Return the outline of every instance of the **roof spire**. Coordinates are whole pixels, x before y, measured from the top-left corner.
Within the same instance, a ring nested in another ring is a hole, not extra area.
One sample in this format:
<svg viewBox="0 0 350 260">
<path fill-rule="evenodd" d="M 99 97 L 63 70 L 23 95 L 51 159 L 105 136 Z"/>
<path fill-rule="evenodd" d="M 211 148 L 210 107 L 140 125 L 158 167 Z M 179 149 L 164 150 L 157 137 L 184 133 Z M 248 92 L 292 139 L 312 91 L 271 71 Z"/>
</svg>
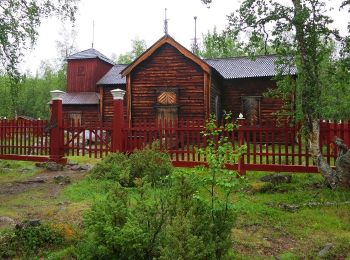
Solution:
<svg viewBox="0 0 350 260">
<path fill-rule="evenodd" d="M 198 55 L 199 49 L 197 39 L 197 16 L 194 16 L 195 28 L 194 37 L 193 41 L 194 39 L 192 46 L 192 52 L 197 55 Z"/>
<path fill-rule="evenodd" d="M 94 48 L 94 38 L 95 24 L 93 19 L 92 30 L 92 48 Z"/>
<path fill-rule="evenodd" d="M 167 35 L 168 35 L 168 25 L 167 12 L 167 8 L 165 8 L 165 12 L 164 27 L 164 34 Z"/>
</svg>

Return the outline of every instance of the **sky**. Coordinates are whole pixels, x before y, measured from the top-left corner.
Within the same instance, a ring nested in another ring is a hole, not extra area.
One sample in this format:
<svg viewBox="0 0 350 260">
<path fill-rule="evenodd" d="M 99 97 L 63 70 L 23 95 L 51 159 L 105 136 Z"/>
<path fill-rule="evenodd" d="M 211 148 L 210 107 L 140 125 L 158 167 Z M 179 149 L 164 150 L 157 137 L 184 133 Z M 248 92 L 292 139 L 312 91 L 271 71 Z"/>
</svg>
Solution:
<svg viewBox="0 0 350 260">
<path fill-rule="evenodd" d="M 227 15 L 239 7 L 241 0 L 214 0 L 209 8 L 198 0 L 80 0 L 74 28 L 77 32 L 75 44 L 79 51 L 91 48 L 93 35 L 93 20 L 94 22 L 94 47 L 108 57 L 124 53 L 131 50 L 132 40 L 136 38 L 146 41 L 148 47 L 164 35 L 164 11 L 167 7 L 168 27 L 169 34 L 185 47 L 189 49 L 194 37 L 194 16 L 197 16 L 197 38 L 201 39 L 203 35 L 216 26 L 218 30 L 224 29 L 227 24 Z M 55 18 L 50 18 L 43 21 L 39 31 L 39 38 L 36 45 L 25 55 L 22 70 L 35 74 L 43 60 L 51 61 L 58 57 L 56 46 L 56 41 L 62 40 L 62 32 L 64 27 L 61 21 Z M 340 13 L 338 9 L 334 9 L 332 15 L 335 19 L 335 27 L 345 31 L 349 15 L 345 12 Z M 71 31 L 72 26 L 69 22 L 65 24 L 66 31 Z M 341 0 L 328 0 L 337 7 Z"/>
</svg>

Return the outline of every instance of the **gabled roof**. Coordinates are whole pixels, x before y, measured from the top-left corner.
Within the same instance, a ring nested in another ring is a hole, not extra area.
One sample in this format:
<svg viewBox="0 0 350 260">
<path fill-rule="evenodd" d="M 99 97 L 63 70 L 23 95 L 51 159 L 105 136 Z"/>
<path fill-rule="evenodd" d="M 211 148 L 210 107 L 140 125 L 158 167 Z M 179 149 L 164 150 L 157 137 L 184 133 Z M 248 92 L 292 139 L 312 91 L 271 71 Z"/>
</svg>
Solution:
<svg viewBox="0 0 350 260">
<path fill-rule="evenodd" d="M 90 49 L 85 50 L 71 55 L 67 57 L 67 60 L 71 60 L 86 59 L 92 59 L 97 58 L 110 64 L 115 65 L 115 63 L 104 55 L 95 49 L 94 48 L 90 48 Z"/>
<path fill-rule="evenodd" d="M 142 54 L 133 62 L 129 65 L 121 72 L 122 76 L 125 76 L 131 72 L 135 67 L 148 58 L 160 47 L 165 44 L 169 44 L 175 48 L 186 57 L 188 58 L 201 67 L 205 72 L 210 73 L 210 67 L 207 63 L 177 42 L 170 36 L 169 35 L 165 35 L 161 38 L 154 44 L 149 48 Z"/>
<path fill-rule="evenodd" d="M 126 65 L 115 65 L 97 82 L 97 85 L 113 85 L 126 84 L 126 79 L 120 74 L 122 70 L 126 68 L 128 66 Z"/>
<path fill-rule="evenodd" d="M 212 67 L 225 79 L 250 78 L 259 77 L 276 76 L 278 72 L 276 62 L 278 59 L 277 55 L 265 55 L 263 56 L 257 56 L 254 61 L 249 57 L 240 57 L 228 58 L 214 59 L 210 59 L 204 60 Z M 295 75 L 297 72 L 295 67 L 291 67 L 288 72 L 285 68 L 285 74 Z"/>
<path fill-rule="evenodd" d="M 99 94 L 94 92 L 75 92 L 73 93 L 65 93 L 62 97 L 62 104 L 65 105 L 95 105 L 99 104 L 99 100 L 100 100 Z"/>
</svg>

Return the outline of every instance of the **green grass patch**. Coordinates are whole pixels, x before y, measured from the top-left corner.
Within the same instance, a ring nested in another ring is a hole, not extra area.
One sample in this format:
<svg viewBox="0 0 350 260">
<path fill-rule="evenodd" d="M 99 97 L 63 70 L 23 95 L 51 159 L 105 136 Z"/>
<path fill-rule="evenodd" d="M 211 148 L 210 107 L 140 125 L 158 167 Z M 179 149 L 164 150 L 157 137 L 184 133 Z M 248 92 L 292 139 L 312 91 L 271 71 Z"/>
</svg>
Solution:
<svg viewBox="0 0 350 260">
<path fill-rule="evenodd" d="M 82 180 L 71 185 L 64 189 L 61 195 L 61 199 L 70 201 L 75 202 L 92 202 L 96 200 L 100 200 L 105 198 L 110 188 L 115 182 L 108 180 L 98 180 L 87 177 Z"/>
</svg>

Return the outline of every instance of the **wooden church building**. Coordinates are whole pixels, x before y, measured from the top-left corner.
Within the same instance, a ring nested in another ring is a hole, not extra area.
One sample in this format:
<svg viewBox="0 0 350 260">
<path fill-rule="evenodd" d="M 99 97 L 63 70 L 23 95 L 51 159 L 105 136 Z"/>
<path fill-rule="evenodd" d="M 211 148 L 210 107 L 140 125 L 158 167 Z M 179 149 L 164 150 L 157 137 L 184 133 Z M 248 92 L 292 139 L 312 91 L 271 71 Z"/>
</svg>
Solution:
<svg viewBox="0 0 350 260">
<path fill-rule="evenodd" d="M 67 58 L 68 63 L 67 76 L 67 92 L 63 97 L 63 107 L 66 119 L 79 120 L 83 123 L 94 121 L 110 122 L 113 115 L 111 90 L 118 88 L 126 90 L 124 102 L 125 108 L 125 119 L 130 126 L 141 120 L 147 120 L 147 122 L 155 122 L 160 119 L 176 120 L 204 121 L 213 112 L 219 119 L 225 111 L 231 111 L 236 118 L 240 112 L 246 117 L 249 124 L 259 124 L 271 120 L 282 105 L 281 101 L 262 96 L 268 89 L 276 87 L 276 82 L 271 79 L 277 72 L 275 63 L 277 59 L 275 55 L 259 56 L 254 60 L 244 57 L 204 60 L 192 53 L 167 34 L 161 38 L 129 65 L 117 65 L 95 49 L 89 49 L 72 55 Z M 291 74 L 295 74 L 295 69 L 292 69 Z"/>
</svg>

